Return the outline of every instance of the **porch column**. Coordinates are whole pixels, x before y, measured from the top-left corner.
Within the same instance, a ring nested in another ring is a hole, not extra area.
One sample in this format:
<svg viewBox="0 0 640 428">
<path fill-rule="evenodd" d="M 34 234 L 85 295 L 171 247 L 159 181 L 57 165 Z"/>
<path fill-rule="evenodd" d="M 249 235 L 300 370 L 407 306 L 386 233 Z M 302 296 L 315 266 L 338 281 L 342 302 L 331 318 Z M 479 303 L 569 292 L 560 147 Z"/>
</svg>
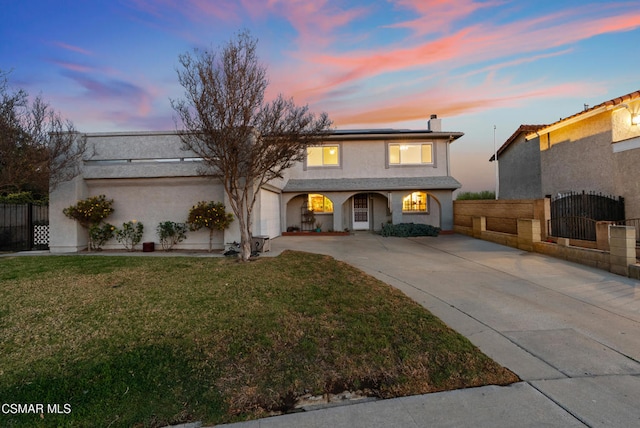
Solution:
<svg viewBox="0 0 640 428">
<path fill-rule="evenodd" d="M 392 224 L 399 224 L 403 222 L 403 214 L 402 210 L 403 208 L 402 204 L 403 192 L 392 192 Z"/>
<path fill-rule="evenodd" d="M 333 223 L 332 227 L 334 231 L 338 232 L 343 231 L 345 227 L 343 221 L 343 205 L 348 199 L 346 196 L 335 193 L 327 192 L 326 196 L 330 198 L 333 204 Z"/>
</svg>

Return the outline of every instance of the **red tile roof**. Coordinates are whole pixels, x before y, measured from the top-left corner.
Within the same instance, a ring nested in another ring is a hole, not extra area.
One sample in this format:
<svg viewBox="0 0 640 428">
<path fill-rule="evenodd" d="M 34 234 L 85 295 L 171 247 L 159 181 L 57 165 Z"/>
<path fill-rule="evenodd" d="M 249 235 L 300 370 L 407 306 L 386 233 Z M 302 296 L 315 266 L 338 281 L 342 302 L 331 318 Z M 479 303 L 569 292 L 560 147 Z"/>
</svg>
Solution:
<svg viewBox="0 0 640 428">
<path fill-rule="evenodd" d="M 553 123 L 546 125 L 521 125 L 498 150 L 498 160 L 500 154 L 507 149 L 520 134 L 525 133 L 529 134 L 541 130 L 539 129 L 550 127 L 580 116 L 601 108 L 604 107 L 612 107 L 640 98 L 640 90 L 639 90 L 604 102 L 565 118 L 559 120 Z M 490 159 L 490 161 L 494 161 L 494 154 Z"/>
<path fill-rule="evenodd" d="M 570 116 L 561 119 L 546 126 L 546 127 L 550 127 L 559 124 L 563 122 L 586 114 L 603 107 L 613 107 L 624 103 L 628 101 L 633 100 L 640 98 L 640 90 L 621 96 L 604 102 L 589 108 L 583 110 Z"/>
</svg>

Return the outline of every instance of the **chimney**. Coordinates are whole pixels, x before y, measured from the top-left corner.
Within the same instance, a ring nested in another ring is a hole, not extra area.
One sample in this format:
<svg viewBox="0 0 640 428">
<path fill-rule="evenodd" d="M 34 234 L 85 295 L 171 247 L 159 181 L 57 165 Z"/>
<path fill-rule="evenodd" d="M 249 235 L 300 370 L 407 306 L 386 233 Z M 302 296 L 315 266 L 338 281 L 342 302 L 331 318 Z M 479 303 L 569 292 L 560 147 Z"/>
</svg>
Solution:
<svg viewBox="0 0 640 428">
<path fill-rule="evenodd" d="M 427 127 L 428 131 L 435 132 L 441 132 L 441 119 L 438 119 L 436 114 L 432 114 L 429 119 L 428 122 Z"/>
</svg>

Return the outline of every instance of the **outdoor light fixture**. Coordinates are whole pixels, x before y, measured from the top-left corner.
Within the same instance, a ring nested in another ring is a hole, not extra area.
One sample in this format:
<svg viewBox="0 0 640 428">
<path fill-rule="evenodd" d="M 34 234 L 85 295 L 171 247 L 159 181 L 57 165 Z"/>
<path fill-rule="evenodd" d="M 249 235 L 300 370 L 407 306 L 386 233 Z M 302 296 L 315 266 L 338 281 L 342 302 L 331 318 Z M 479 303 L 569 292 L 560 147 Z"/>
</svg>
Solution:
<svg viewBox="0 0 640 428">
<path fill-rule="evenodd" d="M 631 110 L 631 108 L 626 104 L 620 104 L 618 107 L 627 109 L 629 112 L 631 116 L 631 124 L 634 125 L 640 125 L 640 114 Z"/>
</svg>

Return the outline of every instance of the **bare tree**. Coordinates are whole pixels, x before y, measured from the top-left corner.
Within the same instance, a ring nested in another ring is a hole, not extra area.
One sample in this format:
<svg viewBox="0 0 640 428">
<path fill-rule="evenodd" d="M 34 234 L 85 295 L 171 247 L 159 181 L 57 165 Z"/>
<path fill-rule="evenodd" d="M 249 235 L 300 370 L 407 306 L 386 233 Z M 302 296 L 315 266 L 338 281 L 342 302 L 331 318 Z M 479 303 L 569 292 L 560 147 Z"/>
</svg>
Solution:
<svg viewBox="0 0 640 428">
<path fill-rule="evenodd" d="M 172 100 L 172 106 L 178 115 L 183 127 L 179 132 L 184 148 L 192 151 L 204 159 L 206 167 L 200 172 L 221 180 L 239 224 L 241 235 L 241 250 L 239 257 L 246 262 L 251 254 L 253 211 L 260 188 L 271 180 L 282 177 L 284 171 L 303 158 L 308 144 L 319 144 L 331 128 L 331 122 L 325 112 L 317 117 L 309 111 L 308 106 L 297 107 L 291 99 L 286 99 L 281 95 L 269 103 L 263 101 L 268 83 L 265 67 L 259 62 L 256 52 L 257 41 L 246 31 L 240 33 L 218 51 L 196 51 L 180 55 L 179 60 L 182 69 L 178 71 L 178 78 L 185 91 L 184 99 Z"/>
<path fill-rule="evenodd" d="M 0 193 L 28 191 L 44 196 L 61 182 L 69 180 L 78 174 L 80 161 L 86 150 L 86 138 L 78 133 L 71 122 L 63 119 L 39 95 L 30 103 L 27 92 L 21 89 L 12 92 L 8 84 L 7 73 L 0 71 Z"/>
</svg>

